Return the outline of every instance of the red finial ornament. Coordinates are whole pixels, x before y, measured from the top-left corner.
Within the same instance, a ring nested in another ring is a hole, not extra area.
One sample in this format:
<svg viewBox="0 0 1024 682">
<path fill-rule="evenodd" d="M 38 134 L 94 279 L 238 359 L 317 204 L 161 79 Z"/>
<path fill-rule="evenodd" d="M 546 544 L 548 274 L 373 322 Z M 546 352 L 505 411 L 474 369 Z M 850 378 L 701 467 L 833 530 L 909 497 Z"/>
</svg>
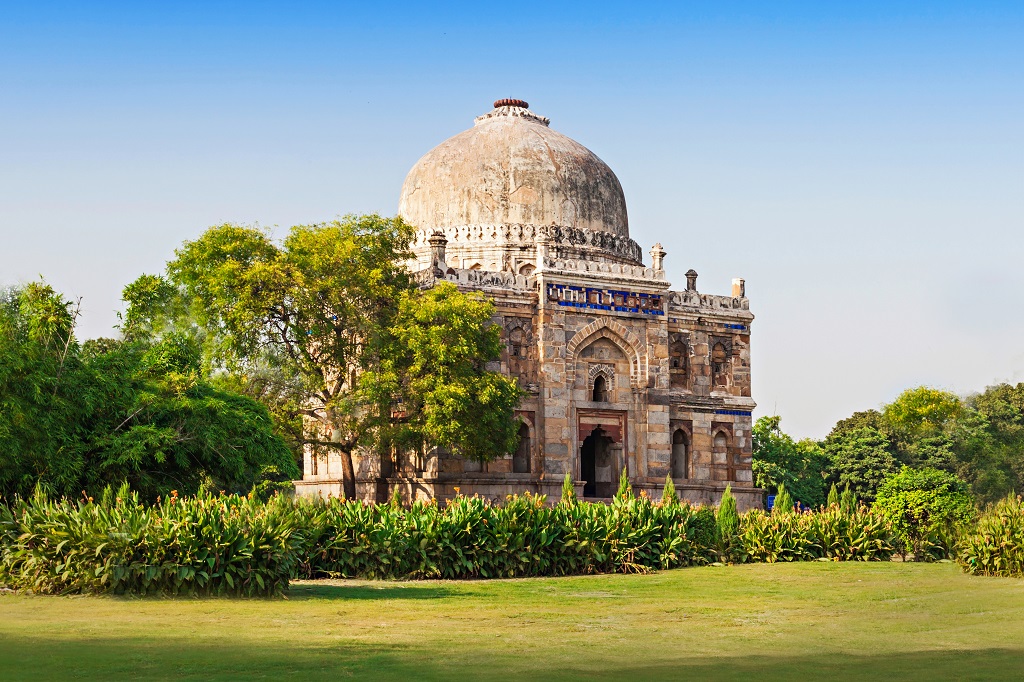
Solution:
<svg viewBox="0 0 1024 682">
<path fill-rule="evenodd" d="M 515 107 L 528 108 L 528 103 L 524 100 L 509 98 L 502 98 L 504 99 L 499 99 L 494 102 L 494 108 L 507 107 Z"/>
</svg>

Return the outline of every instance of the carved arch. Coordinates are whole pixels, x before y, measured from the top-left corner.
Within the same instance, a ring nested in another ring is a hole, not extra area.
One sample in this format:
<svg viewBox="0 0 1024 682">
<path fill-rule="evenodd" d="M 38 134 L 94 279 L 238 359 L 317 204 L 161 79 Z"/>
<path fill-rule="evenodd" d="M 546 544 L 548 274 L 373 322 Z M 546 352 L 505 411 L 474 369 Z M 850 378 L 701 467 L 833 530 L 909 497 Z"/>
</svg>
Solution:
<svg viewBox="0 0 1024 682">
<path fill-rule="evenodd" d="M 615 387 L 614 377 L 615 379 L 614 366 L 610 364 L 593 364 L 589 367 L 587 382 L 591 387 L 598 376 L 603 376 L 608 384 L 609 390 Z"/>
<path fill-rule="evenodd" d="M 647 383 L 646 353 L 643 344 L 629 329 L 614 320 L 598 320 L 589 324 L 574 335 L 566 347 L 566 362 L 568 367 L 575 367 L 577 351 L 600 338 L 606 338 L 619 346 L 626 356 L 630 364 L 631 376 L 631 385 L 635 388 L 645 387 Z"/>
</svg>

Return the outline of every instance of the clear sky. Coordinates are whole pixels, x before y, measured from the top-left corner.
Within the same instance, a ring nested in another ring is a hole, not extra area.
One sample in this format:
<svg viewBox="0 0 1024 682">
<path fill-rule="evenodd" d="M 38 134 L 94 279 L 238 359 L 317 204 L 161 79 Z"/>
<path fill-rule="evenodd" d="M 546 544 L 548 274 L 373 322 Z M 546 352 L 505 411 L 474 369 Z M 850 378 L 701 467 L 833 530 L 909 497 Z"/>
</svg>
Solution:
<svg viewBox="0 0 1024 682">
<path fill-rule="evenodd" d="M 728 293 L 731 277 L 745 276 L 753 311 L 753 375 L 757 414 L 780 413 L 786 430 L 798 436 L 823 436 L 837 419 L 892 399 L 901 389 L 924 383 L 968 394 L 996 381 L 1024 381 L 1024 2 L 936 2 L 442 3 L 165 3 L 4 3 L 0 17 L 0 285 L 43 277 L 70 296 L 83 298 L 82 337 L 112 335 L 122 287 L 143 272 L 157 272 L 181 242 L 222 221 L 255 222 L 284 229 L 350 212 L 394 213 L 403 176 L 421 154 L 466 127 L 498 97 L 518 97 L 612 165 L 626 192 L 632 236 L 647 250 L 655 240 L 665 245 L 669 279 L 679 287 L 692 266 L 704 292 Z"/>
</svg>

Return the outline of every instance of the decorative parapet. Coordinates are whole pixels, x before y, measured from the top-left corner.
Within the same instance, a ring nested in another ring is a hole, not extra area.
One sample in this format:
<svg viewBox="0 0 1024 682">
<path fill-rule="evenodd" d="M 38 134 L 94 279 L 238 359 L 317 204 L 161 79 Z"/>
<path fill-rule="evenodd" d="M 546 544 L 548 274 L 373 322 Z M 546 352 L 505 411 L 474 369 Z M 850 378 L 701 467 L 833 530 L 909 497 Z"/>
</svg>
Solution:
<svg viewBox="0 0 1024 682">
<path fill-rule="evenodd" d="M 665 282 L 665 270 L 656 270 L 650 267 L 636 266 L 625 264 L 578 260 L 569 260 L 546 258 L 544 264 L 544 271 L 556 271 L 566 273 L 596 274 L 609 275 L 625 278 L 648 281 Z"/>
<path fill-rule="evenodd" d="M 414 280 L 421 286 L 429 286 L 440 281 L 450 281 L 458 285 L 479 288 L 490 288 L 525 291 L 533 291 L 537 288 L 535 278 L 504 271 L 500 272 L 450 268 L 444 274 L 438 270 L 426 269 L 413 273 Z"/>
<path fill-rule="evenodd" d="M 736 310 L 749 311 L 749 300 L 745 297 L 734 297 L 705 294 L 690 290 L 678 292 L 668 292 L 669 310 L 676 309 L 709 308 L 719 310 Z"/>
<path fill-rule="evenodd" d="M 541 238 L 550 239 L 550 248 L 556 251 L 560 248 L 579 249 L 595 249 L 626 260 L 642 263 L 642 250 L 639 244 L 628 237 L 607 232 L 566 226 L 542 226 L 516 223 L 512 224 L 479 224 L 450 227 L 439 230 L 418 230 L 413 242 L 412 248 L 425 251 L 429 248 L 429 240 L 435 232 L 442 231 L 450 246 L 471 245 L 493 245 L 534 247 Z"/>
</svg>

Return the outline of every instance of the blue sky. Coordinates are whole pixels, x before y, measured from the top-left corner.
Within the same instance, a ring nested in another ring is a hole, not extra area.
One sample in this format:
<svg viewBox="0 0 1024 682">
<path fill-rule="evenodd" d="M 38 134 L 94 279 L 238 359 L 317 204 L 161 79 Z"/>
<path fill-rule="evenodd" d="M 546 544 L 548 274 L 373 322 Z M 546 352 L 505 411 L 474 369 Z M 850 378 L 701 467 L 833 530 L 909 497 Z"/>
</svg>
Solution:
<svg viewBox="0 0 1024 682">
<path fill-rule="evenodd" d="M 611 164 L 625 188 L 632 236 L 647 250 L 655 240 L 665 245 L 670 279 L 678 285 L 689 267 L 701 272 L 700 289 L 725 293 L 733 276 L 746 277 L 754 313 L 754 394 L 761 414 L 777 412 L 794 435 L 822 436 L 836 419 L 891 399 L 904 387 L 925 383 L 967 393 L 999 380 L 1024 381 L 1024 3 L 478 3 L 280 3 L 69 4 L 5 3 L 0 18 L 0 284 L 45 278 L 83 303 L 83 336 L 111 335 L 121 287 L 143 272 L 157 272 L 180 243 L 219 221 L 254 222 L 284 228 L 349 212 L 394 212 L 402 179 L 416 159 L 444 138 L 463 130 L 498 97 L 518 96 Z"/>
</svg>

